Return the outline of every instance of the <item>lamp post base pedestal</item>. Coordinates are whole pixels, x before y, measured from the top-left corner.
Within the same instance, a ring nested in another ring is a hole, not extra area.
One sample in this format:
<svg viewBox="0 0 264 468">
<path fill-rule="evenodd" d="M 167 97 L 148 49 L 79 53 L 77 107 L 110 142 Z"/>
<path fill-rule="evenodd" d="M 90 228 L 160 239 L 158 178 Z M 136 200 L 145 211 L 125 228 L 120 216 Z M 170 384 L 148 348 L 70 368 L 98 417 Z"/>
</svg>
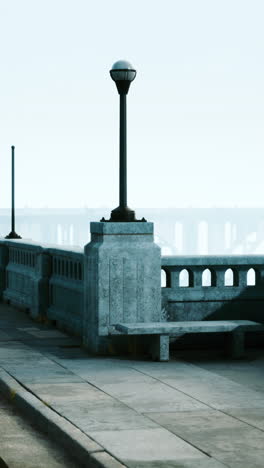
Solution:
<svg viewBox="0 0 264 468">
<path fill-rule="evenodd" d="M 94 354 L 107 354 L 123 352 L 129 352 L 129 339 L 119 336 L 113 336 L 111 331 L 117 323 L 154 322 L 161 320 L 161 289 L 160 285 L 161 269 L 161 254 L 160 247 L 154 243 L 154 228 L 153 223 L 147 222 L 94 222 L 90 223 L 91 231 L 91 242 L 84 247 L 84 309 L 83 332 L 83 344 Z"/>
<path fill-rule="evenodd" d="M 15 231 L 11 231 L 6 237 L 5 235 L 5 239 L 21 239 L 22 237 L 18 235 Z"/>
<path fill-rule="evenodd" d="M 135 211 L 131 210 L 129 207 L 125 206 L 125 207 L 120 206 L 115 209 L 111 211 L 111 214 L 110 221 L 115 222 L 131 222 L 135 221 Z"/>
<path fill-rule="evenodd" d="M 125 206 L 120 206 L 115 209 L 111 211 L 111 216 L 109 220 L 105 220 L 105 218 L 101 218 L 101 222 L 146 222 L 145 218 L 140 219 L 142 220 L 137 220 L 135 216 L 135 211 L 131 210 L 129 207 Z"/>
</svg>

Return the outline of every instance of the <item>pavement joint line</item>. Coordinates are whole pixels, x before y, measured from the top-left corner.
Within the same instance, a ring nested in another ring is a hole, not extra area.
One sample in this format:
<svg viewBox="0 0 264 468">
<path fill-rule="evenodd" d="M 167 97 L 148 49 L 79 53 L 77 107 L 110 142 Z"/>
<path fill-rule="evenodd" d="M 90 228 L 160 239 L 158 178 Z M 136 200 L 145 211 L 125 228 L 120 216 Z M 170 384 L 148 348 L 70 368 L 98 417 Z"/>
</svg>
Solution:
<svg viewBox="0 0 264 468">
<path fill-rule="evenodd" d="M 72 455 L 81 463 L 80 467 L 87 468 L 113 468 L 113 461 L 116 468 L 125 468 L 125 465 L 91 437 L 86 434 L 79 428 L 66 418 L 61 415 L 51 407 L 47 407 L 44 402 L 22 383 L 0 366 L 0 392 L 20 410 L 28 419 L 32 419 L 33 423 L 37 424 L 38 428 L 46 433 L 50 436 L 50 432 L 54 435 L 58 437 L 58 440 L 63 439 L 60 443 L 67 451 L 71 451 Z M 88 449 L 84 442 L 94 445 L 94 449 Z M 23 395 L 24 391 L 31 396 L 30 401 Z M 108 460 L 100 460 L 100 455 L 108 457 Z M 68 428 L 63 427 L 62 423 L 67 424 Z M 47 431 L 47 423 L 50 427 Z M 43 408 L 39 407 L 43 405 Z"/>
<path fill-rule="evenodd" d="M 159 425 L 170 432 L 175 435 L 182 440 L 192 446 L 196 449 L 204 454 L 210 458 L 214 458 L 212 459 L 216 458 L 209 453 L 197 446 L 193 443 L 191 442 L 187 439 L 175 432 L 170 431 L 166 426 L 160 423 L 158 423 Z M 148 413 L 141 413 L 145 416 L 152 421 L 152 419 L 148 416 Z M 155 412 L 151 412 L 150 414 L 155 414 Z M 168 412 L 163 412 L 163 414 L 167 413 Z M 175 410 L 174 412 L 171 413 L 175 413 Z"/>
<path fill-rule="evenodd" d="M 164 384 L 173 389 L 175 389 L 185 395 L 193 399 L 198 402 L 203 404 L 209 408 L 217 412 L 222 413 L 228 416 L 229 417 L 239 421 L 245 424 L 262 432 L 264 432 L 264 429 L 262 429 L 254 425 L 250 424 L 250 423 L 239 418 L 231 414 L 230 414 L 222 409 L 216 408 L 191 395 L 179 389 L 175 386 L 171 386 L 170 384 L 164 382 L 158 378 L 156 377 L 152 377 L 151 375 L 151 377 L 159 382 Z M 149 376 L 149 375 L 142 371 L 137 369 L 138 371 L 147 376 Z M 188 364 L 188 361 L 184 361 L 182 358 L 181 361 Z M 217 375 L 219 378 L 219 375 L 213 372 L 210 373 Z M 227 379 L 227 377 L 223 377 L 230 381 L 232 379 Z M 154 411 L 155 412 L 149 412 L 150 414 L 153 413 L 158 413 Z M 174 411 L 166 411 L 166 413 L 168 412 L 169 413 Z M 204 369 L 200 367 L 200 368 L 204 370 Z M 209 372 L 211 371 L 206 371 Z M 259 408 L 262 409 L 264 408 Z"/>
<path fill-rule="evenodd" d="M 128 408 L 133 410 L 133 411 L 139 415 L 143 415 L 139 411 L 118 399 L 118 398 L 114 396 L 97 386 L 93 383 L 85 379 L 77 374 L 83 381 L 91 386 L 97 390 L 98 390 L 106 395 L 111 397 L 114 400 Z M 54 359 L 50 359 L 54 362 L 59 365 L 61 365 L 62 368 L 67 369 L 67 367 L 65 367 L 60 363 L 56 363 L 58 362 Z M 134 370 L 133 367 L 129 366 L 127 367 L 130 368 Z"/>
<path fill-rule="evenodd" d="M 155 380 L 156 380 L 161 383 L 191 398 L 196 401 L 205 405 L 206 406 L 208 406 L 208 408 L 216 410 L 215 408 L 210 406 L 209 404 L 205 403 L 197 398 L 192 396 L 185 392 L 179 389 L 178 388 L 167 383 L 162 381 L 162 380 L 157 377 L 154 377 L 147 374 L 147 373 L 137 369 L 140 373 L 149 377 L 151 377 Z M 183 359 L 182 362 L 184 362 Z"/>
<path fill-rule="evenodd" d="M 156 424 L 161 427 L 162 427 L 172 434 L 177 436 L 180 439 L 192 446 L 197 450 L 199 451 L 210 458 L 215 459 L 217 459 L 211 455 L 210 454 L 194 444 L 180 435 L 173 432 L 163 425 L 159 423 Z M 83 380 L 93 387 L 114 399 L 115 400 L 120 404 L 120 400 L 116 397 L 115 397 L 101 389 L 94 384 L 86 380 L 81 377 Z M 134 411 L 139 415 L 142 416 L 142 415 L 148 419 L 148 420 L 153 421 L 150 416 L 148 416 L 148 413 L 142 413 L 127 404 L 123 402 L 121 402 L 123 405 Z M 137 369 L 136 369 L 131 365 L 127 367 L 129 368 L 138 371 L 138 372 L 147 376 L 174 389 L 175 389 L 175 388 L 163 382 L 159 379 L 155 377 L 149 375 Z M 67 367 L 64 367 L 61 363 L 57 363 L 57 361 L 52 359 L 50 359 L 54 362 L 60 365 L 64 368 L 67 369 Z M 176 389 L 176 390 L 183 394 L 185 393 L 180 390 Z M 196 398 L 190 397 L 197 401 L 200 401 L 196 399 L 194 399 Z M 229 468 L 228 464 L 223 466 L 225 466 Z M 151 412 L 150 414 L 156 412 Z"/>
<path fill-rule="evenodd" d="M 125 403 L 120 401 L 117 397 L 115 397 L 101 389 L 94 384 L 81 377 L 80 378 L 85 382 L 86 382 L 94 388 L 109 396 L 119 403 L 131 409 L 137 413 L 138 415 L 146 417 L 148 420 L 153 421 L 147 414 L 148 413 L 142 413 Z M 184 438 L 180 435 L 176 434 L 177 437 L 192 446 L 197 450 L 210 458 L 215 458 L 207 452 L 203 450 L 191 442 Z M 161 381 L 161 380 L 147 374 L 137 369 L 136 369 L 131 365 L 129 365 L 128 368 L 135 370 L 140 373 L 146 375 L 154 380 L 156 380 L 159 382 L 164 384 L 173 389 L 175 389 L 175 388 Z M 64 369 L 68 370 L 68 368 L 64 366 L 59 362 L 58 362 L 54 359 L 50 358 L 50 360 L 60 366 Z M 169 432 L 174 435 L 175 435 L 175 433 L 171 431 L 160 423 L 157 423 L 158 426 L 165 428 Z M 56 413 L 60 415 L 56 410 L 51 407 Z M 185 393 L 181 391 L 177 389 L 180 393 Z M 65 416 L 63 417 L 67 420 L 68 420 Z M 190 397 L 194 399 L 196 398 Z M 228 467 L 228 465 L 224 465 L 226 466 Z"/>
<path fill-rule="evenodd" d="M 236 420 L 244 423 L 253 428 L 257 429 L 262 432 L 264 432 L 264 429 L 261 429 L 261 428 L 250 423 L 241 419 L 238 417 L 234 415 L 230 414 L 224 410 L 217 409 L 213 407 L 210 408 L 215 409 L 215 411 L 217 411 L 226 415 Z M 210 372 L 210 373 L 215 375 L 218 377 L 224 377 L 215 372 L 210 371 L 207 369 L 206 368 L 206 372 Z M 223 378 L 227 379 L 235 383 L 237 383 L 236 381 L 230 378 L 225 377 Z M 200 368 L 200 369 L 205 370 L 204 368 L 198 365 L 196 366 Z M 259 390 L 253 390 L 255 391 L 261 394 L 263 393 L 258 391 Z M 188 364 L 188 361 L 181 360 L 184 362 L 187 362 Z M 241 384 L 239 384 L 243 386 L 245 385 Z M 263 408 L 258 408 L 261 409 Z M 198 399 L 197 401 L 199 401 Z M 257 409 L 256 407 L 255 409 Z"/>
</svg>

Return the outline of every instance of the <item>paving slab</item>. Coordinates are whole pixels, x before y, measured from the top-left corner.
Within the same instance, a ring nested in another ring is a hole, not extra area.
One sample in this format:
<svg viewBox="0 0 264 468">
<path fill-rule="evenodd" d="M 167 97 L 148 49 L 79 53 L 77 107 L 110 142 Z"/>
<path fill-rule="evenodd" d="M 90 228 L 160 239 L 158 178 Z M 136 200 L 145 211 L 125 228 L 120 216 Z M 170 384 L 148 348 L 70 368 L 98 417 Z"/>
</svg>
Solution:
<svg viewBox="0 0 264 468">
<path fill-rule="evenodd" d="M 30 384 L 28 386 L 33 393 L 37 394 L 40 398 L 45 400 L 47 403 L 52 404 L 56 403 L 59 404 L 67 403 L 72 404 L 71 402 L 76 402 L 80 400 L 89 402 L 93 404 L 100 401 L 112 401 L 112 398 L 103 392 L 83 381 L 77 383 L 54 383 L 50 384 L 44 383 Z"/>
<path fill-rule="evenodd" d="M 205 407 L 205 405 L 180 391 L 165 384 L 166 383 L 155 381 L 153 378 L 151 382 L 127 382 L 129 383 L 124 382 L 113 384 L 106 384 L 98 385 L 98 387 L 107 393 L 116 398 L 137 411 L 145 413 L 155 411 L 179 411 L 192 410 Z"/>
<path fill-rule="evenodd" d="M 179 380 L 171 379 L 164 379 L 164 382 L 174 388 L 176 388 L 180 391 L 185 392 L 190 396 L 200 401 L 205 403 L 209 406 L 218 409 L 226 410 L 229 408 L 264 408 L 264 401 L 263 394 L 231 381 L 223 377 L 216 377 L 212 375 L 210 379 L 191 379 L 193 378 Z"/>
<path fill-rule="evenodd" d="M 94 384 L 100 387 L 106 385 L 128 383 L 153 383 L 153 379 L 149 376 L 145 375 L 138 371 L 129 367 L 129 364 L 118 366 L 118 364 L 109 363 L 103 366 L 101 365 L 94 365 L 94 364 L 86 366 L 84 361 L 81 366 L 74 363 L 67 362 L 67 368 L 68 368 L 81 377 L 88 380 Z"/>
<path fill-rule="evenodd" d="M 244 449 L 239 452 L 233 452 L 222 456 L 222 462 L 230 468 L 263 468 L 264 464 L 263 465 L 264 455 L 264 450 L 252 450 Z"/>
<path fill-rule="evenodd" d="M 236 457 L 239 454 L 244 451 L 246 446 L 252 460 L 254 460 L 254 453 L 260 450 L 264 450 L 264 432 L 243 422 L 223 413 L 219 411 L 210 410 L 208 411 L 201 411 L 170 413 L 153 413 L 149 416 L 156 422 L 171 432 L 181 436 L 186 441 L 225 464 L 227 460 L 232 460 L 232 456 Z"/>
<path fill-rule="evenodd" d="M 224 412 L 248 424 L 253 427 L 255 427 L 264 431 L 264 409 L 262 408 L 253 409 L 251 408 L 241 409 L 233 408 L 229 408 Z"/>
<path fill-rule="evenodd" d="M 15 395 L 12 401 L 19 402 L 23 396 L 28 405 L 36 398 L 39 414 L 51 414 L 75 428 L 78 433 L 100 446 L 100 450 L 94 451 L 94 466 L 141 468 L 205 468 L 236 467 L 259 468 L 264 449 L 264 398 L 261 384 L 264 367 L 264 358 L 260 355 L 252 355 L 250 360 L 236 363 L 216 355 L 211 359 L 205 357 L 191 361 L 189 355 L 184 361 L 184 353 L 167 363 L 154 362 L 141 359 L 128 359 L 124 357 L 93 357 L 81 348 L 81 340 L 44 324 L 34 323 L 23 313 L 7 307 L 2 317 L 0 304 L 0 332 L 12 337 L 11 341 L 0 340 L 0 365 L 24 386 L 19 398 Z M 248 384 L 246 374 L 254 380 L 254 387 Z M 238 452 L 245 453 L 244 459 Z"/>
<path fill-rule="evenodd" d="M 62 404 L 53 403 L 52 407 L 61 415 L 70 420 L 83 431 L 90 436 L 93 436 L 93 431 L 116 431 L 117 436 L 117 431 L 152 428 L 157 428 L 158 425 L 143 415 L 139 414 L 132 409 L 113 399 L 107 400 L 101 400 L 91 403 L 86 400 L 82 401 L 77 401 L 62 405 Z"/>
<path fill-rule="evenodd" d="M 225 409 L 230 407 L 235 408 L 264 408 L 264 399 L 263 394 L 259 392 L 231 380 L 223 376 L 220 376 L 213 372 L 194 365 L 177 362 L 174 368 L 171 368 L 171 372 L 167 371 L 167 375 L 162 367 L 156 370 L 152 367 L 143 366 L 143 364 L 135 365 L 137 369 L 144 369 L 144 373 L 159 379 L 165 384 L 197 400 L 217 409 Z"/>
<path fill-rule="evenodd" d="M 156 461 L 170 462 L 172 459 L 178 462 L 182 460 L 205 460 L 207 456 L 181 439 L 165 429 L 161 428 L 155 428 L 151 429 L 123 430 L 118 432 L 118 438 L 116 431 L 101 431 L 92 433 L 94 439 L 103 446 L 111 453 L 113 453 L 126 464 L 131 461 L 148 461 Z"/>
<path fill-rule="evenodd" d="M 254 362 L 248 360 L 242 361 L 220 362 L 216 362 L 215 359 L 212 363 L 212 361 L 200 363 L 199 366 L 205 370 L 212 372 L 216 374 L 227 378 L 235 382 L 243 385 L 259 392 L 264 392 L 264 362 L 259 360 Z"/>
<path fill-rule="evenodd" d="M 56 382 L 67 383 L 73 382 L 80 383 L 84 381 L 78 376 L 65 370 L 61 369 L 57 369 L 41 368 L 37 369 L 38 365 L 37 362 L 35 368 L 33 367 L 29 368 L 9 365 L 5 366 L 5 369 L 15 378 L 23 384 L 28 385 L 32 383 L 41 383 L 45 384 L 49 383 L 51 384 Z"/>
</svg>

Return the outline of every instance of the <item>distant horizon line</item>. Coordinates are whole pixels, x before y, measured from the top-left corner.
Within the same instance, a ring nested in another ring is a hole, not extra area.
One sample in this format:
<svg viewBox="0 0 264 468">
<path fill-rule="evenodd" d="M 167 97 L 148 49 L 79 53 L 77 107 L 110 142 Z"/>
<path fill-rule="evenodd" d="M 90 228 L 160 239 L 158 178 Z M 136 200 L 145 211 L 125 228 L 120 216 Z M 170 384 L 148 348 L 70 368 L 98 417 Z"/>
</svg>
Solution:
<svg viewBox="0 0 264 468">
<path fill-rule="evenodd" d="M 186 205 L 178 206 L 169 206 L 157 207 L 153 206 L 143 207 L 135 207 L 134 209 L 135 211 L 140 210 L 162 210 L 185 209 L 191 209 L 195 210 L 200 209 L 264 209 L 264 204 L 262 205 L 235 205 L 231 206 L 223 205 L 213 205 L 207 206 L 203 205 L 199 206 Z M 37 207 L 23 206 L 25 207 L 16 207 L 16 211 L 34 210 L 63 210 L 61 211 L 70 210 L 83 210 L 81 211 L 90 210 L 108 210 L 110 214 L 110 212 L 114 207 L 104 206 L 94 207 L 90 206 L 74 207 L 51 207 L 47 206 Z M 10 211 L 12 207 L 1 207 L 0 211 Z"/>
</svg>

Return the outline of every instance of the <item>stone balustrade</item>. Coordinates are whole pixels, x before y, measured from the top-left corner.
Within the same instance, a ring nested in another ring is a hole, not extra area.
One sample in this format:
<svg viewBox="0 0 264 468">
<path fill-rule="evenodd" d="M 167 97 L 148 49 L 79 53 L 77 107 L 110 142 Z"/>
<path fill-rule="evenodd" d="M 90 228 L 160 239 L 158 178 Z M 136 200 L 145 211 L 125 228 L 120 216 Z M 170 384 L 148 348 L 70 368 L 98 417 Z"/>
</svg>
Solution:
<svg viewBox="0 0 264 468">
<path fill-rule="evenodd" d="M 51 259 L 51 271 L 49 283 L 49 304 L 47 312 L 48 319 L 56 322 L 58 327 L 77 335 L 82 335 L 83 323 L 83 275 L 83 269 L 84 257 L 82 249 L 75 248 L 70 250 L 69 249 L 48 249 L 48 253 Z"/>
<path fill-rule="evenodd" d="M 48 303 L 49 262 L 49 258 L 44 248 L 33 241 L 11 241 L 7 240 L 0 243 L 1 259 L 1 271 L 5 270 L 5 278 L 1 287 L 2 295 L 3 299 L 10 302 L 15 305 L 22 307 L 30 311 L 32 318 L 41 319 L 45 317 Z"/>
<path fill-rule="evenodd" d="M 162 302 L 163 312 L 169 321 L 196 320 L 210 319 L 215 320 L 242 319 L 264 322 L 264 307 L 264 257 L 256 255 L 242 256 L 232 256 L 162 256 L 163 285 L 162 290 Z"/>
<path fill-rule="evenodd" d="M 161 265 L 164 283 L 161 288 L 162 294 L 162 307 L 163 315 L 161 320 L 176 321 L 201 320 L 251 320 L 264 323 L 264 263 L 264 256 L 251 255 L 249 256 L 166 256 L 161 258 Z M 2 298 L 17 306 L 27 308 L 33 319 L 55 321 L 58 327 L 66 330 L 73 334 L 82 335 L 84 316 L 84 268 L 88 268 L 89 262 L 84 263 L 84 254 L 81 248 L 65 248 L 61 249 L 56 247 L 23 240 L 9 240 L 1 239 L 0 244 L 0 293 Z M 89 276 L 89 271 L 86 271 L 86 280 Z"/>
<path fill-rule="evenodd" d="M 58 327 L 65 329 L 72 333 L 81 335 L 82 331 L 83 311 L 83 252 L 81 248 L 60 249 L 45 245 L 40 245 L 32 241 L 10 240 L 0 240 L 0 293 L 3 299 L 17 306 L 28 310 L 32 318 L 39 320 L 49 319 L 57 322 Z"/>
</svg>

